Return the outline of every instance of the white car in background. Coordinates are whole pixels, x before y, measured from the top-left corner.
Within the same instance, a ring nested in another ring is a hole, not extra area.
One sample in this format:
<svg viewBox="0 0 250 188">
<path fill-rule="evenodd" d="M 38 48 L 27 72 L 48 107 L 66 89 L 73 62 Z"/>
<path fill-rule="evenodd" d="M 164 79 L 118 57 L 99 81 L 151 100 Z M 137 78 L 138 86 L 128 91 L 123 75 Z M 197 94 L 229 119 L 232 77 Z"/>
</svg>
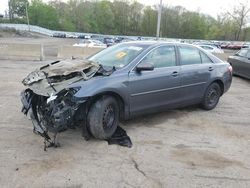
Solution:
<svg viewBox="0 0 250 188">
<path fill-rule="evenodd" d="M 93 47 L 106 48 L 107 46 L 107 45 L 98 40 L 81 40 L 80 42 L 73 45 L 73 46 L 82 47 L 86 47 L 95 48 Z"/>
<path fill-rule="evenodd" d="M 225 52 L 221 49 L 216 47 L 217 46 L 207 45 L 196 45 L 211 53 L 223 53 Z"/>
<path fill-rule="evenodd" d="M 74 34 L 68 34 L 67 32 L 66 37 L 67 38 L 76 38 L 78 37 Z"/>
</svg>

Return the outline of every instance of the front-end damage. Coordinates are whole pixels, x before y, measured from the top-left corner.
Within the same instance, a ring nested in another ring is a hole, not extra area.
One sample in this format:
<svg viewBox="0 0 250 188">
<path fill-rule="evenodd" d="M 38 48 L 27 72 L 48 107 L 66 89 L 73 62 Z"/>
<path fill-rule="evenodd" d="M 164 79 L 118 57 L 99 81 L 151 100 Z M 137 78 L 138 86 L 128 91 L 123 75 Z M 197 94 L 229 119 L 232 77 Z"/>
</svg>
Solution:
<svg viewBox="0 0 250 188">
<path fill-rule="evenodd" d="M 42 67 L 30 73 L 22 82 L 28 88 L 21 93 L 21 100 L 23 104 L 22 112 L 25 114 L 30 116 L 34 127 L 34 132 L 45 138 L 45 150 L 47 141 L 50 146 L 58 146 L 57 138 L 56 134 L 69 128 L 73 128 L 78 125 L 82 126 L 83 130 L 83 136 L 87 139 L 89 138 L 89 134 L 87 130 L 85 119 L 86 119 L 86 107 L 88 102 L 88 98 L 81 98 L 74 96 L 80 88 L 78 87 L 70 87 L 71 84 L 80 81 L 85 81 L 97 75 L 108 76 L 115 70 L 106 71 L 103 67 L 96 63 L 85 60 L 68 60 L 64 61 L 57 61 Z M 53 139 L 50 138 L 48 132 L 54 133 Z"/>
</svg>

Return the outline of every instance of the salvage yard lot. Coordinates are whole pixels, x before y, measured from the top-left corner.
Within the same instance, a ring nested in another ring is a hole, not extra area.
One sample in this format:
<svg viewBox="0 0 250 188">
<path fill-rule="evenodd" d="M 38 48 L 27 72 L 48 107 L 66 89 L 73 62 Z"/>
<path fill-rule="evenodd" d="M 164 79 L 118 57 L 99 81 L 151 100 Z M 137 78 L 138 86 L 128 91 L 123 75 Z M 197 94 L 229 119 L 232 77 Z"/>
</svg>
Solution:
<svg viewBox="0 0 250 188">
<path fill-rule="evenodd" d="M 0 61 L 0 88 L 1 92 L 0 99 L 0 177 L 1 187 L 134 187 L 250 187 L 250 107 L 250 82 L 238 77 L 234 77 L 231 88 L 221 99 L 217 107 L 211 111 L 205 111 L 195 107 L 184 108 L 136 118 L 121 124 L 133 141 L 133 148 L 126 148 L 115 145 L 110 146 L 104 141 L 95 140 L 85 141 L 81 136 L 80 129 L 63 132 L 59 137 L 62 148 L 49 148 L 47 152 L 43 152 L 43 139 L 32 133 L 32 123 L 20 112 L 21 106 L 19 95 L 23 87 L 21 83 L 22 78 L 35 68 L 47 62 L 4 61 Z"/>
</svg>

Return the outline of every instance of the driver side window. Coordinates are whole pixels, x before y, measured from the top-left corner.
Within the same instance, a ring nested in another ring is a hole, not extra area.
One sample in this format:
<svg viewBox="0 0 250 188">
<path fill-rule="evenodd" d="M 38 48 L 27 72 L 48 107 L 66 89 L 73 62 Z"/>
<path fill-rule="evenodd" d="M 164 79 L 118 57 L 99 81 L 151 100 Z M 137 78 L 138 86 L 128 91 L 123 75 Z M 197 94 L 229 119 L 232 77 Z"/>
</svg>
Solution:
<svg viewBox="0 0 250 188">
<path fill-rule="evenodd" d="M 153 64 L 154 67 L 156 68 L 160 68 L 167 67 L 176 66 L 176 62 L 175 47 L 173 46 L 161 46 L 151 51 L 142 61 L 143 62 L 147 62 Z"/>
</svg>

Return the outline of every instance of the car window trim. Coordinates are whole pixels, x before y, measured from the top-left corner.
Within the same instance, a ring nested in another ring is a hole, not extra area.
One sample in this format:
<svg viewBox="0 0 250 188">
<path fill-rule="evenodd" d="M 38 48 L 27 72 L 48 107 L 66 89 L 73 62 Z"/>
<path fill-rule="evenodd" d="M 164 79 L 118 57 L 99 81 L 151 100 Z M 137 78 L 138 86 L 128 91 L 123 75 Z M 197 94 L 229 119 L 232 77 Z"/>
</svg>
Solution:
<svg viewBox="0 0 250 188">
<path fill-rule="evenodd" d="M 135 65 L 135 66 L 132 67 L 131 71 L 133 72 L 137 71 L 135 69 L 138 64 L 140 64 L 143 59 L 150 53 L 154 50 L 160 47 L 168 46 L 172 46 L 174 47 L 175 55 L 175 66 L 169 66 L 172 67 L 178 66 L 178 58 L 176 46 L 175 44 L 163 44 L 161 45 L 156 46 L 147 52 Z M 156 69 L 169 68 L 167 67 L 157 67 L 159 68 L 154 68 Z"/>
</svg>

